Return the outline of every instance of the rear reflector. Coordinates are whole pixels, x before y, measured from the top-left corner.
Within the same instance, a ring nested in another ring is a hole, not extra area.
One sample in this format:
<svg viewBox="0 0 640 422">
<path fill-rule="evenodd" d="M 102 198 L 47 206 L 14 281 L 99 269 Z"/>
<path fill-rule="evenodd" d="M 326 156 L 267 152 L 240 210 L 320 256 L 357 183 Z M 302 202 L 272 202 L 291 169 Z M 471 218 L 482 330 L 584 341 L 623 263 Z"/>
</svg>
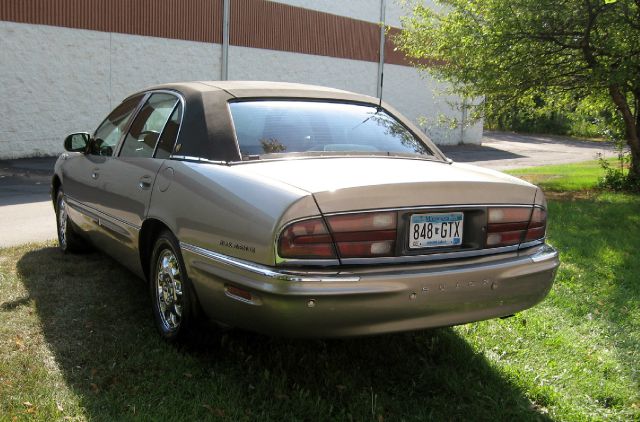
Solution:
<svg viewBox="0 0 640 422">
<path fill-rule="evenodd" d="M 250 301 L 252 300 L 252 296 L 250 292 L 230 285 L 226 285 L 226 290 L 228 294 L 234 296 Z"/>
</svg>

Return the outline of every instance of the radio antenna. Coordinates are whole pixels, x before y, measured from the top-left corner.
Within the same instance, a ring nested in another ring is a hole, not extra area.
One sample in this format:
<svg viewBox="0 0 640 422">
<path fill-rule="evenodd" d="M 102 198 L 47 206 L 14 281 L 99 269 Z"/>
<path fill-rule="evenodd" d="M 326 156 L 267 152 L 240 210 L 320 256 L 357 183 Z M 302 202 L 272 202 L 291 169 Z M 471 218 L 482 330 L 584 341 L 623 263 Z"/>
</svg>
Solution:
<svg viewBox="0 0 640 422">
<path fill-rule="evenodd" d="M 379 100 L 378 111 L 382 110 L 381 104 L 382 102 L 383 84 L 383 81 L 384 73 L 381 73 L 380 76 L 380 81 L 379 96 Z"/>
<path fill-rule="evenodd" d="M 383 76 L 385 44 L 385 37 L 386 33 L 385 29 L 385 24 L 386 0 L 380 0 L 380 39 L 379 52 L 378 75 L 378 86 L 377 92 L 379 99 L 378 111 L 381 110 L 383 87 Z"/>
</svg>

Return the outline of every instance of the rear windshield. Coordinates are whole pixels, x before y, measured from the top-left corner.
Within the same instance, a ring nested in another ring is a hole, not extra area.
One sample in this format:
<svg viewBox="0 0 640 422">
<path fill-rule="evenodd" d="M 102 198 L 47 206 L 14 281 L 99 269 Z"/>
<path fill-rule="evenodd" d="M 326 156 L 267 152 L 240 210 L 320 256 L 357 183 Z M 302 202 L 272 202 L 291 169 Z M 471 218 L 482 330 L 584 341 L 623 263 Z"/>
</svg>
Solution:
<svg viewBox="0 0 640 422">
<path fill-rule="evenodd" d="M 353 152 L 373 154 L 434 156 L 429 148 L 412 134 L 408 129 L 390 115 L 374 106 L 354 104 L 310 101 L 250 101 L 229 103 L 241 154 L 245 158 L 271 154 L 342 152 L 347 153 Z"/>
</svg>

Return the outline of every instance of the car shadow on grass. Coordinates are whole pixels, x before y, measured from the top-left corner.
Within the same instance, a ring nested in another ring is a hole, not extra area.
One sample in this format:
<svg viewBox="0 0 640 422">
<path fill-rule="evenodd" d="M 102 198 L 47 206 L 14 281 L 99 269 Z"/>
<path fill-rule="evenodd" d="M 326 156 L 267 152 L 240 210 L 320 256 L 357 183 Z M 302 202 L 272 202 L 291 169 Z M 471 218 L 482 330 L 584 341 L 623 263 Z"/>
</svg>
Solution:
<svg viewBox="0 0 640 422">
<path fill-rule="evenodd" d="M 272 338 L 235 330 L 219 335 L 205 335 L 180 348 L 164 343 L 155 332 L 145 285 L 110 258 L 98 253 L 76 256 L 63 254 L 53 247 L 27 252 L 17 263 L 18 272 L 36 306 L 44 336 L 70 389 L 78 396 L 87 418 L 94 420 L 119 420 L 133 418 L 160 420 L 226 419 L 231 420 L 414 420 L 437 419 L 546 420 L 517 387 L 494 369 L 487 360 L 451 329 L 341 340 L 296 340 Z"/>
</svg>

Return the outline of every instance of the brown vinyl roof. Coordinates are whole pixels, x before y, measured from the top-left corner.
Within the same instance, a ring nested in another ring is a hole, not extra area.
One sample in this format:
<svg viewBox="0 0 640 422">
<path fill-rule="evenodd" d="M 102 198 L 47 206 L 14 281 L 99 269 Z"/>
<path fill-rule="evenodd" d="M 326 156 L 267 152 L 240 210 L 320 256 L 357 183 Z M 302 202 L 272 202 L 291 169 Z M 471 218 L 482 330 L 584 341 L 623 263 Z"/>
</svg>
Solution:
<svg viewBox="0 0 640 422">
<path fill-rule="evenodd" d="M 327 87 L 294 83 L 259 81 L 195 81 L 164 84 L 146 88 L 139 93 L 155 90 L 173 90 L 181 93 L 187 103 L 183 115 L 183 119 L 174 155 L 199 157 L 217 161 L 237 161 L 242 159 L 235 139 L 234 130 L 228 108 L 228 102 L 237 99 L 262 99 L 267 98 L 290 99 L 313 99 L 342 101 L 375 105 L 379 105 L 379 99 L 369 96 Z M 382 108 L 398 119 L 428 146 L 435 154 L 444 157 L 420 129 L 389 105 L 382 101 Z"/>
<path fill-rule="evenodd" d="M 232 97 L 239 98 L 263 98 L 267 97 L 280 98 L 303 98 L 336 99 L 366 103 L 377 104 L 379 100 L 373 97 L 343 90 L 321 86 L 296 83 L 263 81 L 196 81 L 192 82 L 174 83 L 154 86 L 144 90 L 155 89 L 171 89 L 183 92 L 187 91 L 204 93 L 219 90 L 224 91 Z"/>
</svg>

